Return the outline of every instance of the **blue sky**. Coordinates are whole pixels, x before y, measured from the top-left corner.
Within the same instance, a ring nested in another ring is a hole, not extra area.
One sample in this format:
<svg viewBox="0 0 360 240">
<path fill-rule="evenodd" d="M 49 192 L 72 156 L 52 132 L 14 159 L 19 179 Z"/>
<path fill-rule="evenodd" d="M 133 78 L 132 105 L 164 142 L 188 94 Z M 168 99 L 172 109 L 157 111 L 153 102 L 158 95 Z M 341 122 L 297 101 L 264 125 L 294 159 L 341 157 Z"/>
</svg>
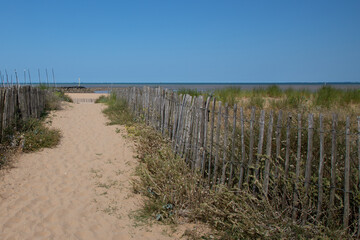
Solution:
<svg viewBox="0 0 360 240">
<path fill-rule="evenodd" d="M 360 81 L 360 0 L 326 0 L 262 0 L 237 1 L 225 0 L 177 0 L 81 1 L 71 1 L 37 0 L 27 1 L 9 0 L 1 1 L 0 16 L 0 71 L 12 72 L 16 69 L 21 72 L 25 68 L 31 70 L 33 80 L 39 67 L 45 77 L 45 68 L 54 68 L 57 82 L 75 82 L 79 76 L 83 82 L 290 82 L 303 82 Z"/>
</svg>

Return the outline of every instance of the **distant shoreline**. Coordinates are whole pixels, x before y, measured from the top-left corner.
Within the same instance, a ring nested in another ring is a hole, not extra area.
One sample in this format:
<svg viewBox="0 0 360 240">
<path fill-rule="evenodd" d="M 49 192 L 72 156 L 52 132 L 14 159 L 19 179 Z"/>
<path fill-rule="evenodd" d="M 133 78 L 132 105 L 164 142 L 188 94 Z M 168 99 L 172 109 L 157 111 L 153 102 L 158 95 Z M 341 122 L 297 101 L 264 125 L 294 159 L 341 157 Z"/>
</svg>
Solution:
<svg viewBox="0 0 360 240">
<path fill-rule="evenodd" d="M 314 91 L 324 86 L 330 86 L 339 89 L 360 89 L 360 82 L 356 83 L 352 82 L 342 82 L 344 83 L 336 82 L 338 83 L 333 82 L 334 83 L 270 83 L 82 83 L 81 86 L 87 88 L 97 90 L 115 88 L 130 87 L 134 86 L 138 87 L 145 86 L 150 86 L 152 87 L 161 86 L 161 87 L 175 90 L 184 89 L 195 89 L 201 91 L 205 91 L 215 89 L 227 88 L 232 87 L 237 88 L 241 88 L 245 90 L 249 90 L 257 88 L 266 88 L 272 85 L 276 85 L 283 89 L 287 89 L 291 88 L 297 90 L 302 89 L 306 89 Z M 57 87 L 65 87 L 78 86 L 78 84 L 72 83 L 57 83 Z"/>
</svg>

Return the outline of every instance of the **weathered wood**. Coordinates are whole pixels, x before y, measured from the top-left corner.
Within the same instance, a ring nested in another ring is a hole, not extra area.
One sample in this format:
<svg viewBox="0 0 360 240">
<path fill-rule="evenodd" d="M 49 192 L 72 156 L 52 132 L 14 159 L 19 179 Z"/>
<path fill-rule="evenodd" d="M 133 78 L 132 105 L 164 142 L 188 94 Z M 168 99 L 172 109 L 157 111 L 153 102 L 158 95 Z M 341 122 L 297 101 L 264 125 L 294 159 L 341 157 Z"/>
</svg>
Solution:
<svg viewBox="0 0 360 240">
<path fill-rule="evenodd" d="M 260 161 L 263 157 L 262 154 L 264 138 L 265 119 L 265 111 L 263 110 L 261 110 L 259 124 L 259 133 L 258 148 L 256 160 L 254 181 L 253 186 L 253 191 L 254 193 L 257 187 L 256 185 L 258 184 L 255 182 L 259 180 L 259 167 Z"/>
<path fill-rule="evenodd" d="M 290 136 L 291 126 L 292 116 L 290 112 L 288 115 L 287 121 L 286 134 L 286 146 L 285 155 L 284 174 L 284 182 L 286 183 L 288 178 L 289 170 L 290 149 Z M 285 208 L 286 202 L 287 190 L 286 185 L 285 183 L 283 188 L 282 195 L 282 207 Z"/>
<path fill-rule="evenodd" d="M 314 132 L 313 114 L 309 114 L 308 119 L 308 140 L 307 153 L 307 157 L 305 173 L 305 184 L 304 182 L 305 194 L 304 204 L 303 208 L 302 221 L 303 225 L 307 220 L 308 212 L 309 205 L 308 207 L 309 197 L 308 195 L 310 186 L 311 176 L 311 165 L 313 157 L 313 130 Z"/>
<path fill-rule="evenodd" d="M 329 213 L 328 219 L 332 219 L 333 217 L 334 203 L 335 199 L 336 181 L 336 169 L 337 149 L 337 115 L 333 113 L 332 120 L 332 138 L 331 157 L 331 172 L 330 191 L 330 195 L 329 204 L 328 215 Z"/>
<path fill-rule="evenodd" d="M 245 183 L 250 190 L 249 179 L 252 173 L 253 165 L 253 156 L 254 138 L 254 130 L 255 112 L 255 107 L 252 107 L 250 121 L 250 127 L 249 132 L 250 130 L 249 150 L 249 157 L 247 171 L 246 179 Z"/>
<path fill-rule="evenodd" d="M 319 145 L 320 151 L 319 167 L 318 176 L 318 198 L 317 211 L 316 220 L 319 221 L 322 213 L 323 190 L 323 178 L 324 158 L 324 134 L 323 117 L 321 113 L 319 117 L 319 121 L 320 127 L 319 125 L 320 137 L 320 147 Z"/>
<path fill-rule="evenodd" d="M 232 139 L 232 148 L 230 162 L 230 166 L 229 179 L 228 184 L 231 188 L 232 187 L 233 181 L 233 169 L 235 153 L 236 144 L 235 146 L 236 140 L 236 130 L 237 110 L 237 106 L 235 103 L 233 109 L 233 114 Z"/>
<path fill-rule="evenodd" d="M 38 88 L 34 88 L 30 86 L 22 86 L 14 85 L 13 87 L 9 86 L 5 88 L 0 88 L 0 143 L 8 136 L 5 136 L 5 130 L 10 127 L 12 127 L 11 131 L 12 130 L 17 130 L 19 120 L 27 120 L 31 117 L 36 118 L 40 117 L 40 114 L 43 110 L 43 103 L 37 101 L 38 93 L 43 95 L 45 90 L 39 90 Z M 36 109 L 39 109 L 39 115 L 33 115 L 36 113 Z"/>
<path fill-rule="evenodd" d="M 178 110 L 180 103 L 181 97 L 179 95 L 175 95 L 174 108 L 173 113 L 174 111 L 173 127 L 172 138 L 172 147 L 175 153 L 176 143 L 176 135 L 178 120 L 179 111 Z"/>
<path fill-rule="evenodd" d="M 210 147 L 209 145 L 210 151 L 208 161 L 208 184 L 210 184 L 211 178 L 211 170 L 213 154 L 213 150 L 214 136 L 214 131 L 215 115 L 216 99 L 214 96 L 212 104 L 211 119 L 210 136 Z"/>
<path fill-rule="evenodd" d="M 293 205 L 292 217 L 293 221 L 296 221 L 297 217 L 298 210 L 299 190 L 299 181 L 300 175 L 301 157 L 301 153 L 302 135 L 301 137 L 302 131 L 302 122 L 301 120 L 302 116 L 299 112 L 298 117 L 298 123 L 297 142 L 297 151 L 296 164 L 296 168 L 294 188 Z"/>
<path fill-rule="evenodd" d="M 221 112 L 222 104 L 220 100 L 218 103 L 218 114 L 216 130 L 216 148 L 214 165 L 213 180 L 212 186 L 216 185 L 217 181 L 217 171 L 219 158 L 220 150 L 220 136 L 221 118 Z"/>
<path fill-rule="evenodd" d="M 346 125 L 345 148 L 346 146 L 345 152 L 344 181 L 344 206 L 343 221 L 343 225 L 344 229 L 348 228 L 349 224 L 350 206 L 350 198 L 349 200 L 350 192 L 350 119 L 348 116 L 346 119 Z"/>
<path fill-rule="evenodd" d="M 194 106 L 194 112 L 193 116 L 194 116 L 192 123 L 193 127 L 192 137 L 191 160 L 191 164 L 193 171 L 195 168 L 195 163 L 197 154 L 198 136 L 198 125 L 199 121 L 198 114 L 198 105 L 197 98 L 193 101 L 195 101 Z"/>
<path fill-rule="evenodd" d="M 281 139 L 282 121 L 282 110 L 280 110 L 278 114 L 276 130 L 275 134 L 276 138 L 276 159 L 278 163 L 280 163 L 281 157 Z M 278 169 L 278 164 L 275 164 L 275 178 L 277 179 L 279 174 Z"/>
<path fill-rule="evenodd" d="M 202 176 L 204 176 L 205 170 L 206 157 L 207 149 L 208 128 L 208 123 L 209 119 L 208 115 L 208 111 L 211 98 L 212 97 L 208 97 L 206 101 L 204 112 L 204 121 L 203 126 L 204 130 L 203 139 L 204 137 L 203 144 L 203 148 L 201 166 L 201 170 Z"/>
<path fill-rule="evenodd" d="M 266 196 L 268 195 L 269 179 L 270 170 L 271 156 L 272 139 L 273 127 L 273 113 L 274 112 L 270 111 L 269 120 L 267 140 L 266 151 L 266 155 L 264 172 L 263 191 L 264 195 Z"/>
<path fill-rule="evenodd" d="M 196 169 L 201 171 L 201 155 L 202 157 L 201 148 L 203 147 L 204 133 L 204 126 L 203 128 L 204 120 L 204 112 L 203 110 L 204 106 L 203 96 L 199 96 L 198 98 L 197 107 L 197 113 L 198 121 L 197 119 L 198 124 L 197 135 L 196 157 L 195 162 L 196 160 Z"/>
<path fill-rule="evenodd" d="M 226 172 L 228 161 L 227 163 L 228 147 L 228 107 L 229 109 L 227 102 L 225 105 L 224 128 L 224 139 L 223 152 L 223 156 L 222 163 L 223 163 L 222 167 L 221 184 L 225 184 L 226 176 Z"/>
<path fill-rule="evenodd" d="M 240 110 L 240 114 L 241 130 L 241 159 L 240 170 L 239 179 L 238 188 L 241 189 L 242 187 L 243 180 L 244 176 L 244 171 L 245 159 L 245 145 L 244 128 L 244 124 L 245 120 L 243 112 L 243 108 L 241 106 Z"/>
<path fill-rule="evenodd" d="M 191 143 L 193 126 L 193 122 L 194 106 L 195 102 L 193 101 L 191 101 L 191 105 L 188 106 L 187 117 L 187 124 L 185 142 L 184 147 L 184 151 L 183 155 L 185 158 L 188 163 L 189 161 L 191 149 Z"/>
<path fill-rule="evenodd" d="M 185 156 L 186 152 L 188 147 L 190 134 L 191 124 L 191 113 L 193 101 L 192 102 L 192 97 L 190 96 L 187 101 L 186 104 L 184 111 L 185 115 L 184 116 L 184 126 L 182 139 L 180 147 L 180 150 L 181 156 Z"/>
</svg>

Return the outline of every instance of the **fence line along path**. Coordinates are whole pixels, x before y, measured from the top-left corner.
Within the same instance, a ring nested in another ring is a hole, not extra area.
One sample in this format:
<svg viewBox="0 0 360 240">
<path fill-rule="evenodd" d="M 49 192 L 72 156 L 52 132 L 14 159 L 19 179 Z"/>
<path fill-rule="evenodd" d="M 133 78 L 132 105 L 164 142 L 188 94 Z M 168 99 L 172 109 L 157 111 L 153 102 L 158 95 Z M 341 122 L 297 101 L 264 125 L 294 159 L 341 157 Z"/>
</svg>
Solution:
<svg viewBox="0 0 360 240">
<path fill-rule="evenodd" d="M 180 95 L 175 92 L 160 88 L 146 87 L 119 88 L 112 91 L 118 99 L 126 101 L 136 118 L 160 131 L 163 135 L 171 140 L 173 149 L 176 154 L 183 157 L 190 169 L 201 172 L 210 188 L 217 189 L 221 184 L 238 191 L 246 189 L 257 196 L 266 196 L 275 207 L 298 223 L 317 222 L 333 227 L 343 227 L 356 234 L 360 234 L 360 209 L 359 205 L 360 173 L 360 117 L 340 116 L 336 114 L 329 116 L 319 113 L 301 113 L 248 108 L 238 105 L 230 105 L 211 97 Z"/>
<path fill-rule="evenodd" d="M 26 86 L 13 86 L 11 87 L 4 87 L 0 88 L 0 143 L 4 140 L 5 136 L 5 131 L 11 128 L 16 128 L 16 123 L 22 120 L 26 120 L 30 118 L 39 118 L 45 107 L 45 98 L 47 91 L 36 87 Z"/>
</svg>

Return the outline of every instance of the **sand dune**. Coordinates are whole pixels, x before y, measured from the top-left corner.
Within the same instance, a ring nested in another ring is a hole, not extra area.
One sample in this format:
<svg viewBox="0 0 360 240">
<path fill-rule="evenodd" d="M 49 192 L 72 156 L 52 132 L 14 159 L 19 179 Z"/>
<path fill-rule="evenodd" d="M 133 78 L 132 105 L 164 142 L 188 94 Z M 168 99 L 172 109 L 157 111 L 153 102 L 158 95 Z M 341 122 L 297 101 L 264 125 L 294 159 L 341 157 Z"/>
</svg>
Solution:
<svg viewBox="0 0 360 240">
<path fill-rule="evenodd" d="M 15 164 L 16 168 L 12 169 L 3 176 L 0 181 L 0 239 L 165 239 L 174 239 L 176 236 L 169 236 L 167 227 L 156 225 L 149 227 L 136 227 L 129 215 L 133 210 L 138 209 L 141 202 L 140 196 L 132 194 L 130 179 L 137 162 L 133 157 L 132 143 L 122 137 L 120 126 L 106 126 L 107 120 L 100 111 L 105 107 L 99 104 L 67 104 L 64 110 L 58 111 L 52 114 L 52 126 L 61 130 L 63 137 L 59 146 L 52 149 L 45 149 L 39 152 L 27 154 L 21 154 Z M 99 95 L 83 95 L 76 94 L 71 97 L 85 99 L 97 97 Z"/>
</svg>

